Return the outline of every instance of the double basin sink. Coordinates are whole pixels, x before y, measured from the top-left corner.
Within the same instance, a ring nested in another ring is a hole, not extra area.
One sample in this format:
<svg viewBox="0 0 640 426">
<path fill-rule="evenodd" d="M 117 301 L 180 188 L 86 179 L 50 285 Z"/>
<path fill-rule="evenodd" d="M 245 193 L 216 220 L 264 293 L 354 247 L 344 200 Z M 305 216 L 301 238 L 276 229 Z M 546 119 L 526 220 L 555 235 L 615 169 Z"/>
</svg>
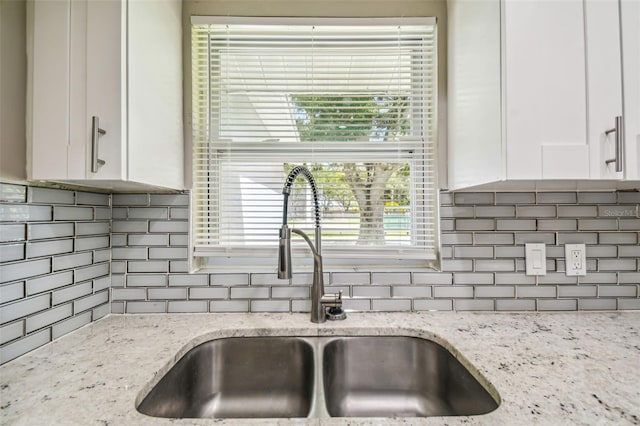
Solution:
<svg viewBox="0 0 640 426">
<path fill-rule="evenodd" d="M 437 342 L 416 337 L 394 336 L 336 336 L 330 337 L 243 337 L 212 340 L 195 347 L 185 354 L 147 394 L 139 396 L 138 411 L 149 416 L 172 418 L 268 418 L 385 417 L 467 416 L 487 413 L 496 409 L 500 401 L 498 394 L 477 372 L 475 376 L 450 352 Z"/>
</svg>

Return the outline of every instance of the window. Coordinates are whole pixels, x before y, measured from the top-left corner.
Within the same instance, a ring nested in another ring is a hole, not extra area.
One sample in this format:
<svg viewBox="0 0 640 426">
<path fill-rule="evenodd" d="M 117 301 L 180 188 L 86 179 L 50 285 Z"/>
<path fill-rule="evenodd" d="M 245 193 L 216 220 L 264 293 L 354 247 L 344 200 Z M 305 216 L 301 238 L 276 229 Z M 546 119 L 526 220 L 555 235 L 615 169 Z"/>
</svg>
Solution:
<svg viewBox="0 0 640 426">
<path fill-rule="evenodd" d="M 193 231 L 194 256 L 204 265 L 220 267 L 252 266 L 272 271 L 275 267 L 278 230 L 282 223 L 282 189 L 286 175 L 296 165 L 306 165 L 318 181 L 322 212 L 323 256 L 326 268 L 374 268 L 380 266 L 438 267 L 439 261 L 436 155 L 436 27 L 434 18 L 376 19 L 338 19 L 193 17 L 192 24 L 193 144 L 194 148 Z M 289 199 L 289 224 L 309 232 L 313 229 L 311 194 L 302 178 Z M 297 269 L 310 259 L 302 242 L 293 246 Z"/>
</svg>

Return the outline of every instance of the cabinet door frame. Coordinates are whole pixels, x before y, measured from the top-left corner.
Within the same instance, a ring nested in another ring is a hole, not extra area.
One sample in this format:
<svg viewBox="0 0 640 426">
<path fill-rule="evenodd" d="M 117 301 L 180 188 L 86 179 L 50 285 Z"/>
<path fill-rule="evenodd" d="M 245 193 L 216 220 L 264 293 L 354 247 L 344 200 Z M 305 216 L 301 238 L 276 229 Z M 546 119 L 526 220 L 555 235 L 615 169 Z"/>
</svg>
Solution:
<svg viewBox="0 0 640 426">
<path fill-rule="evenodd" d="M 623 92 L 622 77 L 622 70 L 620 14 L 618 1 L 585 0 L 585 32 L 587 91 L 588 99 L 587 112 L 588 134 L 590 153 L 590 174 L 592 179 L 622 179 L 623 173 L 615 172 L 615 163 L 606 163 L 607 160 L 615 158 L 616 133 L 606 133 L 606 131 L 615 127 L 615 116 L 623 116 L 622 97 Z"/>
<path fill-rule="evenodd" d="M 91 0 L 87 2 L 86 29 L 86 113 L 85 120 L 88 148 L 86 154 L 86 175 L 88 179 L 113 180 L 124 180 L 123 172 L 126 168 L 126 129 L 127 125 L 126 84 L 126 3 L 122 1 Z M 95 173 L 91 172 L 92 148 L 92 116 L 98 116 L 100 126 L 106 133 L 98 137 L 97 147 L 99 158 L 105 162 Z"/>
</svg>

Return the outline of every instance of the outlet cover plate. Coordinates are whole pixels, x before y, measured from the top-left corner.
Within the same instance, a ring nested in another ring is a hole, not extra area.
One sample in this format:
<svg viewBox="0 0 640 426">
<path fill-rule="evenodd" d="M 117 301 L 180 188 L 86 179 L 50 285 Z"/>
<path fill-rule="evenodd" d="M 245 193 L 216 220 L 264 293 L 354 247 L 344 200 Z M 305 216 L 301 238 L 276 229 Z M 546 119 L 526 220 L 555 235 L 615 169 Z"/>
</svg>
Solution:
<svg viewBox="0 0 640 426">
<path fill-rule="evenodd" d="M 585 244 L 565 244 L 565 268 L 567 276 L 586 276 L 586 249 Z"/>
<path fill-rule="evenodd" d="M 546 275 L 546 251 L 545 244 L 541 243 L 527 243 L 525 246 L 525 253 L 526 275 L 531 275 L 535 276 Z"/>
</svg>

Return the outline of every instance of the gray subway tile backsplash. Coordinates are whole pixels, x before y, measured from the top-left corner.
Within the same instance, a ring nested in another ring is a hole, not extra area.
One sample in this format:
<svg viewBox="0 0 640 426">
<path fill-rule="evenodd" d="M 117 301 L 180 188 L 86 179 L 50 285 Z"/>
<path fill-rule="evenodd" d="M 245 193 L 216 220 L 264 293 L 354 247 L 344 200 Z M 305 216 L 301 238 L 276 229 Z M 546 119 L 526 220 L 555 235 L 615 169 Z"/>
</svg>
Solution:
<svg viewBox="0 0 640 426">
<path fill-rule="evenodd" d="M 413 309 L 416 311 L 451 311 L 453 308 L 453 301 L 450 299 L 446 300 L 444 299 L 440 300 L 436 299 L 413 299 Z"/>
<path fill-rule="evenodd" d="M 0 346 L 6 343 L 21 337 L 24 335 L 24 320 L 20 320 L 0 327 Z"/>
<path fill-rule="evenodd" d="M 74 191 L 46 188 L 33 187 L 28 190 L 27 202 L 37 204 L 64 204 L 71 205 L 75 204 L 75 193 Z"/>
<path fill-rule="evenodd" d="M 27 234 L 30 240 L 42 240 L 52 238 L 73 237 L 74 233 L 74 227 L 73 223 L 52 223 L 37 223 L 27 224 Z"/>
<path fill-rule="evenodd" d="M 128 208 L 128 217 L 135 219 L 168 219 L 168 208 L 153 207 L 147 208 L 136 207 Z"/>
<path fill-rule="evenodd" d="M 3 364 L 14 359 L 51 341 L 51 329 L 48 328 L 43 330 L 30 334 L 23 338 L 15 340 L 0 347 L 0 364 Z"/>
<path fill-rule="evenodd" d="M 52 262 L 53 271 L 58 271 L 76 268 L 93 264 L 93 253 L 89 251 L 87 252 L 82 252 L 73 254 L 58 256 L 53 257 Z"/>
<path fill-rule="evenodd" d="M 10 242 L 23 241 L 26 239 L 26 224 L 4 224 L 0 223 L 0 243 Z"/>
<path fill-rule="evenodd" d="M 389 312 L 410 311 L 411 309 L 411 299 L 375 299 L 370 302 L 372 303 L 371 308 L 372 311 L 385 311 Z"/>
<path fill-rule="evenodd" d="M 0 263 L 8 262 L 25 259 L 25 244 L 20 244 L 8 244 L 0 245 Z"/>
<path fill-rule="evenodd" d="M 485 205 L 494 203 L 494 194 L 489 192 L 477 193 L 473 193 L 462 192 L 458 193 L 455 193 L 453 198 L 456 205 L 465 205 L 472 204 Z"/>
<path fill-rule="evenodd" d="M 26 281 L 26 294 L 31 295 L 52 290 L 69 285 L 73 283 L 73 271 L 61 271 L 63 272 L 54 273 L 31 279 Z"/>
<path fill-rule="evenodd" d="M 541 299 L 537 301 L 537 311 L 572 311 L 577 310 L 578 306 L 576 299 Z"/>
<path fill-rule="evenodd" d="M 460 311 L 491 311 L 495 310 L 495 301 L 492 299 L 484 299 L 480 300 L 476 299 L 454 299 L 453 302 L 453 306 L 455 310 Z"/>
<path fill-rule="evenodd" d="M 110 226 L 109 222 L 77 222 L 76 225 L 76 236 L 102 235 L 108 235 L 110 232 Z"/>
<path fill-rule="evenodd" d="M 56 339 L 77 329 L 99 318 L 93 318 L 92 312 L 85 312 L 60 322 L 53 325 L 52 330 L 52 338 Z M 108 308 L 108 304 L 103 305 L 103 307 Z"/>
<path fill-rule="evenodd" d="M 151 288 L 147 290 L 149 300 L 156 300 L 183 299 L 187 299 L 188 289 L 186 288 Z"/>
<path fill-rule="evenodd" d="M 617 310 L 617 299 L 609 299 L 603 298 L 595 299 L 581 298 L 577 300 L 578 304 L 578 309 L 583 310 Z"/>
<path fill-rule="evenodd" d="M 149 226 L 149 231 L 153 233 L 187 233 L 189 230 L 188 221 L 180 220 L 174 221 L 150 221 Z"/>
<path fill-rule="evenodd" d="M 150 206 L 188 206 L 189 202 L 189 198 L 188 194 L 150 194 Z"/>
<path fill-rule="evenodd" d="M 474 292 L 474 287 L 470 286 L 449 286 L 443 287 L 437 286 L 433 288 L 433 294 L 434 298 L 473 298 Z"/>
<path fill-rule="evenodd" d="M 123 273 L 127 272 L 132 273 L 145 273 L 158 272 L 165 273 L 169 272 L 169 265 L 168 261 L 155 261 L 142 260 L 138 261 L 131 261 L 127 262 L 123 261 L 111 261 L 111 269 L 112 273 Z"/>
<path fill-rule="evenodd" d="M 516 207 L 517 217 L 522 218 L 543 218 L 556 217 L 557 213 L 557 209 L 556 206 L 550 205 L 518 205 Z"/>
<path fill-rule="evenodd" d="M 229 289 L 226 287 L 213 287 L 199 288 L 189 288 L 189 299 L 229 299 Z"/>
<path fill-rule="evenodd" d="M 496 299 L 495 302 L 495 307 L 497 311 L 536 311 L 536 301 L 528 299 Z"/>
<path fill-rule="evenodd" d="M 34 331 L 48 326 L 67 318 L 71 317 L 73 313 L 73 308 L 71 303 L 59 306 L 31 316 L 26 319 L 25 332 L 30 333 Z"/>
<path fill-rule="evenodd" d="M 29 243 L 27 243 L 26 250 L 27 257 L 32 258 L 55 255 L 60 254 L 74 252 L 74 239 L 57 239 L 59 240 L 44 241 Z"/>
<path fill-rule="evenodd" d="M 432 298 L 432 288 L 429 286 L 412 285 L 414 286 L 392 286 L 392 296 L 399 298 Z"/>
<path fill-rule="evenodd" d="M 208 302 L 204 300 L 200 301 L 178 301 L 170 300 L 167 304 L 167 313 L 204 313 L 208 312 Z"/>
<path fill-rule="evenodd" d="M 279 280 L 275 273 L 249 273 L 241 272 L 189 274 L 189 194 L 106 194 L 0 184 L 0 313 L 2 332 L 0 359 L 3 363 L 110 313 L 225 312 L 308 312 L 311 274 L 299 271 L 291 280 Z M 441 208 L 443 272 L 391 270 L 387 272 L 360 272 L 324 271 L 327 291 L 343 291 L 346 309 L 361 311 L 489 310 L 504 311 L 530 311 L 640 309 L 640 219 L 638 215 L 638 192 L 551 192 L 441 193 Z M 564 272 L 564 243 L 587 243 L 587 276 L 567 277 Z M 541 242 L 547 245 L 547 275 L 537 277 L 524 274 L 524 243 Z"/>
<path fill-rule="evenodd" d="M 13 184 L 0 182 L 0 202 L 5 202 L 22 203 L 26 202 L 27 198 L 27 187 L 23 185 L 15 185 Z"/>
<path fill-rule="evenodd" d="M 19 222 L 51 221 L 53 216 L 53 210 L 52 206 L 31 205 L 19 204 L 8 204 L 0 203 L 0 215 L 2 221 Z"/>
<path fill-rule="evenodd" d="M 25 291 L 24 282 L 17 282 L 13 283 L 0 286 L 0 304 L 6 303 L 12 301 L 20 299 L 25 297 Z"/>
<path fill-rule="evenodd" d="M 511 204 L 515 205 L 530 204 L 535 204 L 536 200 L 536 194 L 532 192 L 505 192 L 503 193 L 496 193 L 495 198 L 496 204 Z"/>
<path fill-rule="evenodd" d="M 236 312 L 249 312 L 249 302 L 245 300 L 224 300 L 222 301 L 210 301 L 210 311 L 213 312 L 225 313 Z"/>
<path fill-rule="evenodd" d="M 575 204 L 577 201 L 577 194 L 574 192 L 541 192 L 536 194 L 536 200 L 538 204 Z"/>
<path fill-rule="evenodd" d="M 598 260 L 598 271 L 638 271 L 638 258 L 632 258 L 628 259 L 626 258 L 624 259 L 602 259 Z"/>
<path fill-rule="evenodd" d="M 111 197 L 109 194 L 97 193 L 85 192 L 77 191 L 75 200 L 77 205 L 105 206 L 110 206 Z"/>
<path fill-rule="evenodd" d="M 283 300 L 252 300 L 250 303 L 251 312 L 290 312 L 290 302 Z"/>
<path fill-rule="evenodd" d="M 156 313 L 166 313 L 166 301 L 135 301 L 133 302 L 126 302 L 125 313 L 135 314 Z"/>
<path fill-rule="evenodd" d="M 632 230 L 630 231 L 636 230 L 640 228 L 640 219 L 619 219 L 619 230 L 621 231 Z"/>
<path fill-rule="evenodd" d="M 125 278 L 127 286 L 132 287 L 165 287 L 167 284 L 168 278 L 166 274 L 128 274 Z"/>
<path fill-rule="evenodd" d="M 272 288 L 271 293 L 271 298 L 276 299 L 306 299 L 310 298 L 310 286 L 282 286 Z"/>
<path fill-rule="evenodd" d="M 516 289 L 516 296 L 519 298 L 555 298 L 557 295 L 555 286 L 518 286 Z"/>
<path fill-rule="evenodd" d="M 352 288 L 352 297 L 357 298 L 387 298 L 391 297 L 391 286 L 378 286 L 380 285 L 371 286 L 353 285 Z"/>
<path fill-rule="evenodd" d="M 579 204 L 613 204 L 617 202 L 617 192 L 578 192 L 577 196 L 577 200 Z"/>
<path fill-rule="evenodd" d="M 112 206 L 148 206 L 149 202 L 150 194 L 112 194 Z"/>
<path fill-rule="evenodd" d="M 52 304 L 55 305 L 73 300 L 93 293 L 92 282 L 85 282 L 79 284 L 65 287 L 61 289 L 57 290 L 52 293 Z"/>
<path fill-rule="evenodd" d="M 230 289 L 230 299 L 269 299 L 270 288 L 266 287 L 234 287 Z"/>
<path fill-rule="evenodd" d="M 76 238 L 75 243 L 75 251 L 91 250 L 110 247 L 110 240 L 108 236 L 96 236 L 92 237 L 86 237 Z"/>
<path fill-rule="evenodd" d="M 17 302 L 4 305 L 0 308 L 0 324 L 4 324 L 11 321 L 30 315 L 37 312 L 45 310 L 51 307 L 51 298 L 49 294 L 32 297 L 23 299 Z"/>
<path fill-rule="evenodd" d="M 76 207 L 54 206 L 53 209 L 53 217 L 54 221 L 69 220 L 75 221 L 76 220 L 94 220 L 94 209 L 91 207 Z"/>
<path fill-rule="evenodd" d="M 0 349 L 0 362 L 6 362 L 105 315 L 110 311 L 109 289 L 110 285 L 109 266 L 111 255 L 110 241 L 111 195 L 78 191 L 26 186 L 1 183 L 0 214 L 0 251 L 4 258 L 0 265 L 0 317 L 3 324 L 3 337 Z M 16 256 L 16 241 L 23 245 L 24 257 Z M 19 327 L 22 331 L 15 334 Z"/>
<path fill-rule="evenodd" d="M 477 206 L 475 209 L 475 213 L 476 217 L 488 217 L 492 218 L 505 217 L 515 217 L 516 213 L 516 206 Z"/>
<path fill-rule="evenodd" d="M 169 276 L 169 286 L 207 286 L 209 277 L 205 274 L 173 274 Z"/>
<path fill-rule="evenodd" d="M 640 204 L 640 191 L 621 191 L 617 193 L 617 199 L 618 203 L 623 204 Z"/>
<path fill-rule="evenodd" d="M 0 265 L 0 283 L 15 281 L 40 275 L 51 273 L 51 259 L 47 258 L 46 259 L 42 259 L 14 262 L 4 263 Z"/>
</svg>

